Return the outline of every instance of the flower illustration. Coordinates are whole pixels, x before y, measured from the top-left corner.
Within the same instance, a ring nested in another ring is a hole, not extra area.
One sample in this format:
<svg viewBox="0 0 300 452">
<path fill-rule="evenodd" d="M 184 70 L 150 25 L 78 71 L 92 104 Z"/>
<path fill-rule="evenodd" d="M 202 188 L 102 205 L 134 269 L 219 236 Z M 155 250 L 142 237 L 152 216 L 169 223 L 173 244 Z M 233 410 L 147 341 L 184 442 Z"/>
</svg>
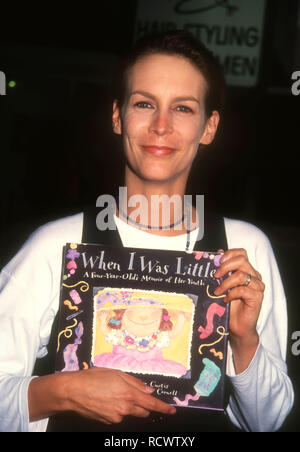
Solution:
<svg viewBox="0 0 300 452">
<path fill-rule="evenodd" d="M 80 254 L 77 250 L 73 249 L 69 249 L 67 254 L 65 258 L 73 260 L 79 257 L 80 255 Z"/>
<path fill-rule="evenodd" d="M 128 336 L 126 336 L 125 339 L 124 338 L 126 344 L 130 345 L 134 344 L 134 339 L 132 337 Z"/>
<path fill-rule="evenodd" d="M 143 347 L 147 347 L 149 343 L 149 341 L 145 339 L 143 339 L 139 342 L 139 346 Z"/>
</svg>

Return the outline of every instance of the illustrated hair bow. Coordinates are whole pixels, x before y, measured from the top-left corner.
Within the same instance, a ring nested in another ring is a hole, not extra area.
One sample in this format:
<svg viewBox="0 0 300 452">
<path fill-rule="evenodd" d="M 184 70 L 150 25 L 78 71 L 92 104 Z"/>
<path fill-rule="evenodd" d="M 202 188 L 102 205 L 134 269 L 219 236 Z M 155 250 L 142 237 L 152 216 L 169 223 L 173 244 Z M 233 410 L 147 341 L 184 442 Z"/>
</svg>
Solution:
<svg viewBox="0 0 300 452">
<path fill-rule="evenodd" d="M 122 321 L 118 320 L 117 320 L 113 318 L 112 317 L 109 321 L 109 324 L 115 324 L 116 326 L 120 325 L 120 322 Z"/>
</svg>

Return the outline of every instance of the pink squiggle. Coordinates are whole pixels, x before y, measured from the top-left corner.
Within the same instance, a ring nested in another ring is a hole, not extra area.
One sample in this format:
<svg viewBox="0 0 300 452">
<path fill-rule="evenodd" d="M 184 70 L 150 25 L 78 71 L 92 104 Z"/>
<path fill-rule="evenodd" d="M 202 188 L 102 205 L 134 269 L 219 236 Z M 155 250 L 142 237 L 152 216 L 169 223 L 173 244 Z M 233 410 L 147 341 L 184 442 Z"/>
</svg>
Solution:
<svg viewBox="0 0 300 452">
<path fill-rule="evenodd" d="M 197 330 L 201 333 L 200 335 L 200 339 L 204 339 L 208 337 L 213 331 L 213 323 L 214 317 L 216 314 L 219 318 L 223 316 L 225 312 L 225 308 L 222 306 L 216 303 L 212 303 L 209 307 L 206 314 L 206 327 L 200 326 Z"/>
<path fill-rule="evenodd" d="M 195 401 L 199 400 L 200 396 L 197 394 L 194 396 L 190 395 L 192 394 L 187 394 L 185 397 L 184 401 L 179 400 L 177 397 L 173 397 L 173 399 L 179 407 L 180 406 L 188 406 L 189 400 Z"/>
</svg>

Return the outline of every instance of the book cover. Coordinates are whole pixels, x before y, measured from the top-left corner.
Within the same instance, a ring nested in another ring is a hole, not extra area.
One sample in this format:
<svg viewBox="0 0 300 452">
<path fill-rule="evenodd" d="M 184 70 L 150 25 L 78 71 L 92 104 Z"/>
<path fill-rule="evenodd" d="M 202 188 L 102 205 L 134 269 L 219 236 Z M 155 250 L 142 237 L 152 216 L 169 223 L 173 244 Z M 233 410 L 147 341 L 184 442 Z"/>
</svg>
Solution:
<svg viewBox="0 0 300 452">
<path fill-rule="evenodd" d="M 122 370 L 140 379 L 155 389 L 153 394 L 168 403 L 177 406 L 217 410 L 224 410 L 224 379 L 225 375 L 229 309 L 221 297 L 214 296 L 214 289 L 222 282 L 213 276 L 220 263 L 221 254 L 210 252 L 184 252 L 112 247 L 101 245 L 67 243 L 64 249 L 62 272 L 59 330 L 57 340 L 56 372 L 73 371 L 96 366 Z"/>
</svg>

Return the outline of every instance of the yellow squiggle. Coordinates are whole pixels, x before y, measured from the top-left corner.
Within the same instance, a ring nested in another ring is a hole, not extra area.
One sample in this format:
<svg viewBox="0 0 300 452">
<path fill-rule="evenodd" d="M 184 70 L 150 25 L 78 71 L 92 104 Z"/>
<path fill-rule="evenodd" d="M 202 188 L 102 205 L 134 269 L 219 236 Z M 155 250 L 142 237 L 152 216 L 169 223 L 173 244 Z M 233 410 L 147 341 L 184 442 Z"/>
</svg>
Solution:
<svg viewBox="0 0 300 452">
<path fill-rule="evenodd" d="M 65 300 L 64 303 L 64 305 L 68 306 L 69 309 L 72 310 L 78 311 L 78 307 L 77 306 L 73 306 L 71 302 L 69 300 Z"/>
<path fill-rule="evenodd" d="M 63 284 L 63 286 L 69 288 L 73 288 L 79 285 L 79 284 L 83 284 L 81 288 L 79 289 L 83 292 L 85 292 L 89 290 L 89 284 L 87 282 L 83 281 L 79 281 L 79 282 L 73 285 L 69 285 Z"/>
<path fill-rule="evenodd" d="M 210 295 L 209 290 L 209 285 L 207 285 L 206 290 L 206 292 L 209 297 L 210 298 L 214 299 L 225 298 L 226 296 L 227 295 L 216 296 Z"/>
<path fill-rule="evenodd" d="M 209 350 L 214 356 L 220 358 L 218 359 L 223 360 L 223 354 L 220 350 L 220 352 L 217 352 L 215 348 L 213 348 Z"/>
<path fill-rule="evenodd" d="M 83 362 L 83 369 L 86 370 L 89 368 L 88 364 L 85 362 Z"/>
<path fill-rule="evenodd" d="M 69 339 L 72 335 L 73 332 L 70 330 L 73 328 L 78 325 L 76 324 L 78 323 L 76 319 L 74 319 L 74 324 L 67 327 L 59 333 L 57 343 L 57 352 L 58 352 L 60 345 L 60 338 L 63 333 L 65 337 Z"/>
<path fill-rule="evenodd" d="M 202 354 L 202 351 L 201 351 L 203 347 L 213 346 L 214 345 L 222 340 L 224 336 L 228 335 L 230 333 L 226 333 L 225 328 L 223 326 L 219 326 L 216 331 L 220 336 L 221 337 L 214 342 L 209 344 L 203 344 L 199 347 L 198 352 L 199 350 L 199 354 Z"/>
</svg>

